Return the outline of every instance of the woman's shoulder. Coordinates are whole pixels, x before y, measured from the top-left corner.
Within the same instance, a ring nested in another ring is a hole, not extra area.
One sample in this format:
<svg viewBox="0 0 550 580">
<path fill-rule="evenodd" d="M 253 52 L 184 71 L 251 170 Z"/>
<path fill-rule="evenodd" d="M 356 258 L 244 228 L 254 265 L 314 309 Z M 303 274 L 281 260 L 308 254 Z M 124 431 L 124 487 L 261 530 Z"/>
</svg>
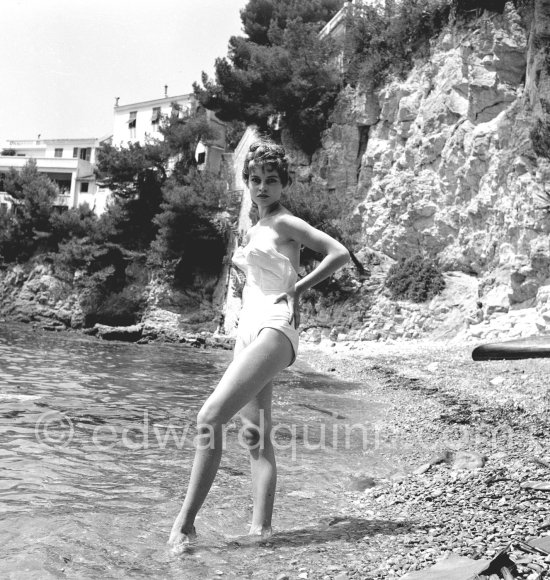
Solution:
<svg viewBox="0 0 550 580">
<path fill-rule="evenodd" d="M 303 229 L 308 227 L 308 224 L 302 219 L 298 217 L 291 212 L 287 210 L 287 212 L 279 214 L 277 221 L 278 225 L 282 228 L 286 229 L 290 231 L 298 229 Z"/>
<path fill-rule="evenodd" d="M 290 212 L 279 215 L 275 228 L 280 236 L 288 241 L 302 243 L 301 241 L 310 227 L 304 220 L 296 216 Z"/>
</svg>

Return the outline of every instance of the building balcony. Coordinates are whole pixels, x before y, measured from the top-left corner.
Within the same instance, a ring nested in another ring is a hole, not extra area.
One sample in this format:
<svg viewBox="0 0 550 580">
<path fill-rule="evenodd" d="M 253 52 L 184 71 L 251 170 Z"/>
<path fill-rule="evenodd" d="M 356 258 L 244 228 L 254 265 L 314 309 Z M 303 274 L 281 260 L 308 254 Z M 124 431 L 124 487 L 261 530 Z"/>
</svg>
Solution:
<svg viewBox="0 0 550 580">
<path fill-rule="evenodd" d="M 63 170 L 71 172 L 76 171 L 80 160 L 78 159 L 65 158 L 47 157 L 13 156 L 0 156 L 0 167 L 4 168 L 8 168 L 12 167 L 16 169 L 22 169 L 31 158 L 36 162 L 38 171 L 54 170 L 58 171 Z"/>
<path fill-rule="evenodd" d="M 75 173 L 79 176 L 88 176 L 92 175 L 94 166 L 91 162 L 77 158 L 45 157 L 15 156 L 0 156 L 0 170 L 6 170 L 12 167 L 18 170 L 22 169 L 31 158 L 36 162 L 38 172 L 56 172 Z"/>
<path fill-rule="evenodd" d="M 71 207 L 72 197 L 71 195 L 67 194 L 62 194 L 57 196 L 54 202 L 54 205 L 57 206 Z"/>
</svg>

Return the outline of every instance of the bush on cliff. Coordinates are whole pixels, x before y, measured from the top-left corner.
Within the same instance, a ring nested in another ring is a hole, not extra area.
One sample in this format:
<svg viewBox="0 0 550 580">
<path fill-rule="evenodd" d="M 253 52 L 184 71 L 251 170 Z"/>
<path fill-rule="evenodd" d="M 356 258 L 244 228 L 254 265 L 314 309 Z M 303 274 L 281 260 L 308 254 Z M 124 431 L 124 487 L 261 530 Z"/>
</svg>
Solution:
<svg viewBox="0 0 550 580">
<path fill-rule="evenodd" d="M 359 4 L 350 6 L 348 17 L 348 31 L 345 49 L 346 66 L 345 81 L 353 86 L 358 84 L 373 89 L 379 86 L 393 75 L 400 77 L 407 73 L 412 67 L 414 57 L 425 56 L 429 53 L 430 39 L 439 34 L 448 21 L 451 10 L 451 6 L 448 0 L 409 0 L 400 3 L 395 7 L 384 12 L 372 6 Z"/>
<path fill-rule="evenodd" d="M 10 214 L 0 216 L 0 257 L 7 262 L 24 262 L 31 258 L 36 251 L 46 245 L 51 230 L 50 217 L 52 213 L 55 200 L 59 193 L 59 187 L 45 175 L 38 172 L 35 161 L 30 159 L 20 172 L 11 168 L 4 179 L 4 190 L 14 199 L 14 211 Z"/>
<path fill-rule="evenodd" d="M 106 143 L 98 150 L 97 173 L 99 182 L 110 189 L 115 199 L 113 206 L 117 206 L 111 217 L 116 217 L 115 236 L 111 241 L 119 243 L 129 250 L 145 250 L 156 235 L 157 231 L 152 219 L 160 209 L 162 198 L 161 188 L 166 178 L 165 168 L 168 158 L 164 148 L 158 143 L 149 143 L 144 146 L 138 143 L 129 143 L 127 147 L 116 147 Z"/>
<path fill-rule="evenodd" d="M 124 147 L 105 144 L 98 151 L 98 180 L 113 193 L 114 201 L 100 218 L 94 239 L 102 239 L 115 243 L 128 250 L 137 251 L 147 251 L 159 234 L 159 224 L 156 218 L 163 213 L 167 195 L 174 197 L 171 192 L 178 188 L 180 192 L 189 186 L 195 191 L 195 183 L 201 179 L 202 173 L 196 169 L 195 151 L 199 142 L 207 142 L 219 136 L 207 119 L 205 111 L 200 109 L 189 115 L 182 115 L 179 107 L 174 106 L 171 114 L 162 119 L 161 131 L 164 140 L 149 140 L 145 144 L 131 143 Z M 219 207 L 219 188 L 204 186 L 196 195 L 202 202 L 194 205 L 200 209 L 192 215 L 200 221 L 207 218 L 208 204 L 213 203 L 213 197 L 218 196 L 215 202 Z M 192 217 L 175 228 L 180 229 L 189 227 Z"/>
<path fill-rule="evenodd" d="M 181 107 L 173 104 L 172 114 L 163 121 L 160 128 L 163 139 L 160 143 L 166 160 L 165 167 L 170 157 L 173 162 L 173 167 L 169 178 L 181 184 L 188 184 L 193 175 L 197 173 L 196 168 L 198 164 L 196 157 L 197 146 L 201 143 L 206 143 L 217 141 L 220 137 L 219 132 L 207 117 L 206 111 L 201 107 L 191 115 L 180 114 Z"/>
<path fill-rule="evenodd" d="M 148 283 L 148 273 L 145 267 L 145 254 L 131 253 L 112 243 L 97 244 L 86 238 L 80 239 L 72 238 L 60 244 L 59 251 L 52 255 L 55 275 L 74 284 L 79 289 L 81 297 L 81 305 L 84 315 L 84 325 L 88 327 L 98 323 L 117 326 L 133 324 L 139 321 L 146 304 L 146 287 Z"/>
<path fill-rule="evenodd" d="M 504 11 L 506 0 L 408 0 L 397 3 L 386 2 L 385 12 L 366 3 L 350 4 L 347 23 L 347 32 L 344 51 L 345 69 L 345 81 L 353 86 L 360 84 L 365 87 L 373 89 L 378 87 L 393 76 L 402 77 L 412 68 L 414 59 L 429 56 L 430 41 L 439 35 L 446 25 L 455 21 L 457 17 L 464 19 L 476 18 L 485 10 L 500 13 Z M 514 4 L 520 11 L 528 4 L 532 4 L 533 0 L 514 0 Z"/>
<path fill-rule="evenodd" d="M 174 283 L 178 286 L 186 286 L 193 285 L 196 278 L 217 277 L 221 270 L 225 253 L 227 233 L 222 223 L 214 218 L 219 211 L 221 201 L 225 195 L 225 182 L 204 172 L 193 176 L 189 185 L 180 185 L 170 180 L 164 188 L 161 212 L 153 219 L 159 231 L 149 251 L 149 263 L 154 266 L 163 265 L 171 270 Z"/>
<path fill-rule="evenodd" d="M 442 272 L 437 262 L 427 257 L 420 255 L 416 255 L 408 258 L 403 258 L 398 262 L 391 266 L 385 281 L 385 285 L 389 290 L 394 300 L 409 300 L 419 303 L 429 300 L 443 291 L 445 284 Z"/>
<path fill-rule="evenodd" d="M 96 233 L 98 221 L 98 217 L 89 206 L 86 202 L 76 208 L 72 208 L 61 213 L 54 212 L 50 217 L 51 236 L 50 241 L 53 247 L 58 248 L 59 244 L 72 238 L 76 238 L 93 237 Z"/>
</svg>

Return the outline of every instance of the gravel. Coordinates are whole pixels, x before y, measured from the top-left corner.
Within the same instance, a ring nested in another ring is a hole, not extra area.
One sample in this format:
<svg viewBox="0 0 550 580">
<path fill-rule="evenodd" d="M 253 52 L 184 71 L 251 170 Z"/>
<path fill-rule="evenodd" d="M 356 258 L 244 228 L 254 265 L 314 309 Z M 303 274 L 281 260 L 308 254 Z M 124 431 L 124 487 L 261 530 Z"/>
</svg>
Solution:
<svg viewBox="0 0 550 580">
<path fill-rule="evenodd" d="M 408 572 L 424 569 L 452 554 L 490 560 L 504 549 L 515 565 L 512 578 L 550 578 L 550 558 L 527 547 L 524 543 L 550 534 L 550 491 L 535 488 L 529 482 L 550 482 L 549 359 L 473 362 L 470 355 L 473 345 L 442 342 L 412 342 L 393 343 L 325 343 L 303 346 L 301 355 L 314 369 L 359 383 L 357 395 L 386 403 L 387 413 L 385 423 L 396 443 L 391 448 L 396 467 L 395 473 L 362 491 L 345 491 L 349 506 L 343 517 L 372 521 L 372 526 L 362 539 L 350 545 L 343 572 L 326 570 L 315 577 L 329 579 L 346 577 L 364 579 L 399 578 Z"/>
</svg>

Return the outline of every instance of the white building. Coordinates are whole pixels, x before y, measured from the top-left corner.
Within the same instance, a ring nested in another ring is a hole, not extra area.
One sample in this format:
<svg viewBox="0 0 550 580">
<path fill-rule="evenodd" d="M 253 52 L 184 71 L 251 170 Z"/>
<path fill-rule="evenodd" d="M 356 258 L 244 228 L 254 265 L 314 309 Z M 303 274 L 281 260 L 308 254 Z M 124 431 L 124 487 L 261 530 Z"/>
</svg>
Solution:
<svg viewBox="0 0 550 580">
<path fill-rule="evenodd" d="M 36 161 L 38 171 L 44 173 L 58 185 L 60 193 L 55 205 L 61 209 L 75 208 L 86 202 L 98 215 L 104 212 L 111 194 L 109 190 L 100 186 L 96 181 L 95 170 L 97 150 L 105 141 L 117 146 L 126 146 L 129 142 L 145 144 L 149 139 L 162 139 L 159 129 L 162 119 L 173 114 L 184 117 L 196 112 L 200 106 L 194 94 L 190 94 L 168 97 L 165 86 L 165 96 L 160 99 L 122 105 L 118 104 L 118 98 L 114 108 L 113 127 L 113 135 L 102 139 L 46 139 L 6 141 L 0 149 L 0 211 L 8 211 L 13 205 L 13 201 L 4 190 L 3 180 L 10 167 L 20 171 L 31 158 Z M 199 169 L 206 169 L 219 174 L 223 164 L 223 155 L 225 151 L 225 124 L 217 119 L 212 111 L 206 111 L 207 120 L 215 128 L 216 138 L 198 144 L 195 154 Z"/>
<path fill-rule="evenodd" d="M 117 97 L 114 109 L 114 120 L 112 144 L 116 146 L 126 146 L 130 143 L 138 143 L 143 144 L 152 139 L 162 139 L 162 135 L 159 130 L 163 120 L 174 114 L 182 118 L 197 112 L 200 106 L 194 94 L 186 94 L 171 97 L 167 95 L 167 88 L 165 85 L 165 94 L 163 98 L 121 105 Z M 223 154 L 225 150 L 225 124 L 217 119 L 212 111 L 206 110 L 208 122 L 214 127 L 217 137 L 211 141 L 199 143 L 195 154 L 199 169 L 207 169 L 215 173 L 219 172 L 221 167 Z"/>
<path fill-rule="evenodd" d="M 38 171 L 45 174 L 59 186 L 60 193 L 54 205 L 62 209 L 75 208 L 86 202 L 98 214 L 103 213 L 109 191 L 100 188 L 96 182 L 94 171 L 96 159 L 96 152 L 101 143 L 99 139 L 94 138 L 70 139 L 39 139 L 35 140 L 8 140 L 0 151 L 0 211 L 7 211 L 11 206 L 13 202 L 10 197 L 4 190 L 3 180 L 10 167 L 20 171 L 30 159 L 35 159 Z"/>
</svg>

